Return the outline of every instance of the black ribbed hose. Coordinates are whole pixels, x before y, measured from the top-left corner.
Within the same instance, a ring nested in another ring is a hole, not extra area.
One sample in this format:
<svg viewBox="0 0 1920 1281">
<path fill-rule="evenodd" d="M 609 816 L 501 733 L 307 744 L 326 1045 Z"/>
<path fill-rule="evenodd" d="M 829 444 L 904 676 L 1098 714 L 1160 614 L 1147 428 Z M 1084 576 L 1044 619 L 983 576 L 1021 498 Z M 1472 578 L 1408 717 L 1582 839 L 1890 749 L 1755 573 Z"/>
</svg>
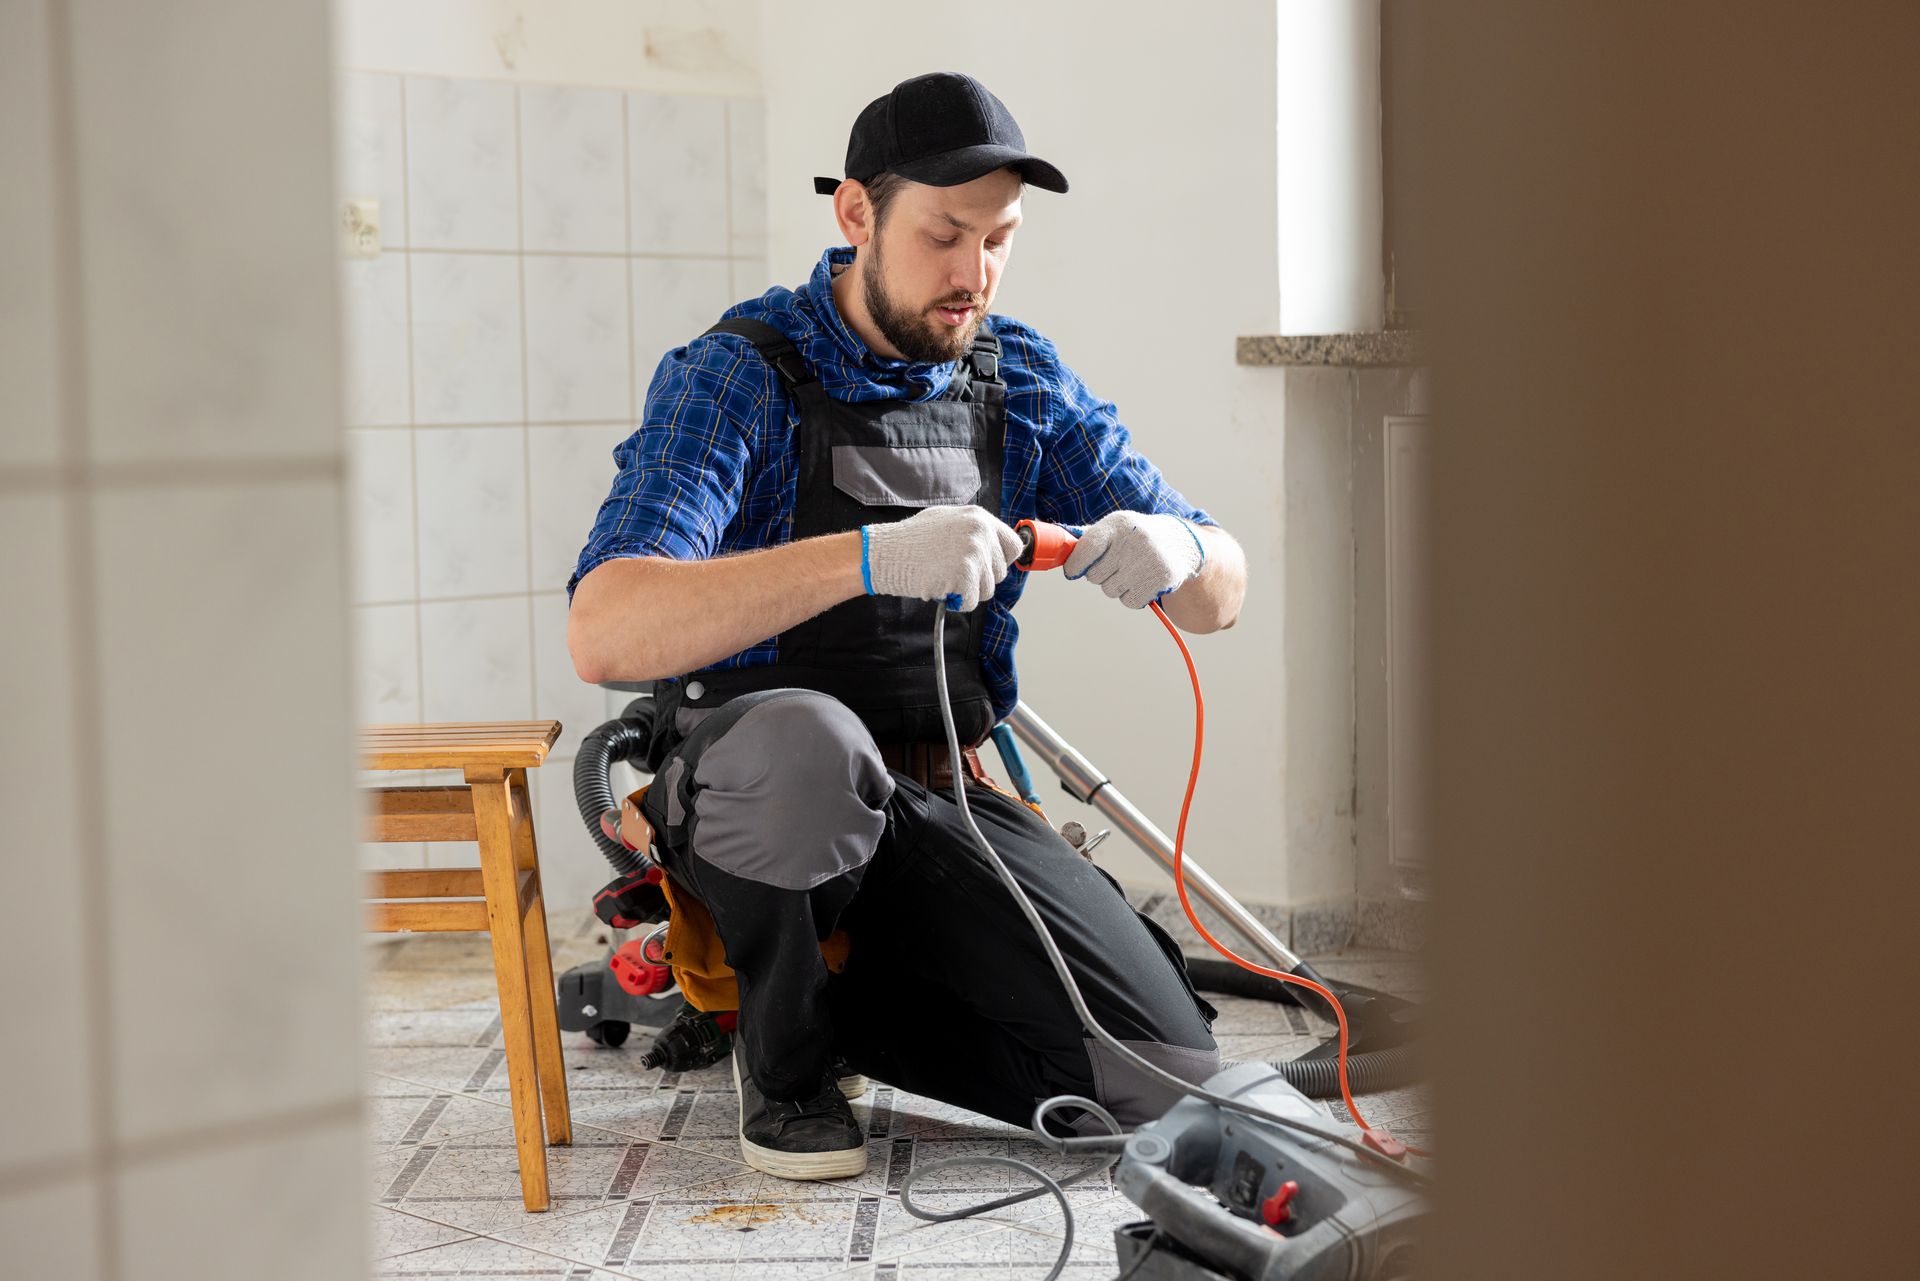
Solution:
<svg viewBox="0 0 1920 1281">
<path fill-rule="evenodd" d="M 1357 1094 L 1397 1088 L 1415 1083 L 1420 1078 L 1414 1046 L 1405 1045 L 1351 1055 L 1347 1059 L 1350 1089 Z M 1337 1098 L 1340 1094 L 1336 1058 L 1328 1056 L 1269 1063 L 1291 1085 L 1313 1098 Z"/>
<path fill-rule="evenodd" d="M 1414 1046 L 1404 1043 L 1414 1036 L 1417 1008 L 1390 995 L 1364 986 L 1330 980 L 1312 974 L 1339 996 L 1349 1015 L 1350 1051 L 1347 1062 L 1350 1088 L 1357 1093 L 1396 1088 L 1414 1083 L 1420 1075 Z M 1301 1005 L 1325 1017 L 1331 1017 L 1318 995 L 1214 957 L 1187 957 L 1187 967 L 1195 986 L 1205 991 Z M 1323 1047 L 1309 1057 L 1269 1064 L 1292 1085 L 1314 1099 L 1340 1096 L 1336 1058 Z M 1390 1043 L 1376 1048 L 1361 1048 L 1384 1040 Z"/>
<path fill-rule="evenodd" d="M 599 820 L 606 811 L 617 811 L 619 806 L 611 787 L 610 770 L 616 762 L 645 760 L 654 732 L 656 706 L 652 698 L 644 695 L 631 701 L 618 719 L 606 722 L 589 733 L 581 743 L 573 766 L 573 784 L 576 803 L 589 834 L 615 872 L 624 875 L 642 870 L 647 864 L 641 852 L 631 851 L 605 834 Z"/>
</svg>

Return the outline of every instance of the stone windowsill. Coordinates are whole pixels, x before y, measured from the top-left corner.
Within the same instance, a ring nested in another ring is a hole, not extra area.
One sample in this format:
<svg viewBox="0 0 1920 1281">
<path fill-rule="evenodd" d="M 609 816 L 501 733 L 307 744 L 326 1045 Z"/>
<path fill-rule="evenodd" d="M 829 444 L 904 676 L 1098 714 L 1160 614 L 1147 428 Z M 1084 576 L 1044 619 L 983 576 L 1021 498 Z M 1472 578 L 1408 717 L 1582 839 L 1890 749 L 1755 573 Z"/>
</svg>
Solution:
<svg viewBox="0 0 1920 1281">
<path fill-rule="evenodd" d="M 1389 330 L 1364 333 L 1282 336 L 1269 335 L 1241 336 L 1236 341 L 1236 363 L 1250 366 L 1326 366 L 1372 368 L 1417 366 L 1425 363 L 1424 335 L 1419 330 Z"/>
</svg>

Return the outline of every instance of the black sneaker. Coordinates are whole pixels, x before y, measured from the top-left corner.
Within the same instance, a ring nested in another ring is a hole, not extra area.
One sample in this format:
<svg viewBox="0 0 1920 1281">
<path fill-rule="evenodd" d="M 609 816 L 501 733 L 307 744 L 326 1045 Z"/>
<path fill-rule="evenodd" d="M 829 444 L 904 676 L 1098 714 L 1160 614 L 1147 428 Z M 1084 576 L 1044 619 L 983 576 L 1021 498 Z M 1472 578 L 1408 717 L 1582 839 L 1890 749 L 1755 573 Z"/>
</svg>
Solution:
<svg viewBox="0 0 1920 1281">
<path fill-rule="evenodd" d="M 843 1096 L 849 1100 L 858 1099 L 868 1091 L 870 1084 L 869 1077 L 856 1072 L 841 1058 L 836 1057 L 829 1067 Z"/>
<path fill-rule="evenodd" d="M 817 1091 L 809 1098 L 790 1102 L 765 1098 L 744 1069 L 737 1039 L 731 1063 L 739 1102 L 741 1152 L 747 1164 L 766 1173 L 790 1180 L 817 1180 L 855 1176 L 865 1172 L 867 1161 L 862 1130 L 836 1080 L 824 1075 Z"/>
</svg>

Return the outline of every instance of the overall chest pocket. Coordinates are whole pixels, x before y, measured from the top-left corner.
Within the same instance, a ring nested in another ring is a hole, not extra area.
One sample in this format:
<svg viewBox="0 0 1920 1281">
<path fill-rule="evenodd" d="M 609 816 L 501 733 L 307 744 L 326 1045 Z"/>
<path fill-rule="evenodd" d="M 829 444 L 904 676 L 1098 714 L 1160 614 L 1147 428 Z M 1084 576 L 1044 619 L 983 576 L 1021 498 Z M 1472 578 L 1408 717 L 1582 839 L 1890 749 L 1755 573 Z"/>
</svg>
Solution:
<svg viewBox="0 0 1920 1281">
<path fill-rule="evenodd" d="M 866 506 L 919 508 L 936 505 L 969 504 L 975 502 L 983 484 L 977 452 L 965 446 L 896 446 L 837 444 L 832 447 L 832 476 L 835 489 Z"/>
</svg>

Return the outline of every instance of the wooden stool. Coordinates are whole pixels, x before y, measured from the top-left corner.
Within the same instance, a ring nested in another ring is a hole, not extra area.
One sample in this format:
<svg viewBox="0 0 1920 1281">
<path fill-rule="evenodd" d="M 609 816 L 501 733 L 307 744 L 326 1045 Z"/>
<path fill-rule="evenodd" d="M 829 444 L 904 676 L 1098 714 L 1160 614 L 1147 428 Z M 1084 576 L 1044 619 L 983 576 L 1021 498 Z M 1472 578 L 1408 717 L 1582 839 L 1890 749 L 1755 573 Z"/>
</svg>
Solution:
<svg viewBox="0 0 1920 1281">
<path fill-rule="evenodd" d="M 561 728 L 553 721 L 368 726 L 361 731 L 362 765 L 369 770 L 463 770 L 465 786 L 373 787 L 368 841 L 478 841 L 479 869 L 390 870 L 372 873 L 371 900 L 431 900 L 372 903 L 369 928 L 376 931 L 487 931 L 491 938 L 524 1204 L 528 1211 L 545 1211 L 551 1205 L 544 1143 L 571 1144 L 571 1126 L 552 967 L 525 770 L 542 765 Z"/>
</svg>

